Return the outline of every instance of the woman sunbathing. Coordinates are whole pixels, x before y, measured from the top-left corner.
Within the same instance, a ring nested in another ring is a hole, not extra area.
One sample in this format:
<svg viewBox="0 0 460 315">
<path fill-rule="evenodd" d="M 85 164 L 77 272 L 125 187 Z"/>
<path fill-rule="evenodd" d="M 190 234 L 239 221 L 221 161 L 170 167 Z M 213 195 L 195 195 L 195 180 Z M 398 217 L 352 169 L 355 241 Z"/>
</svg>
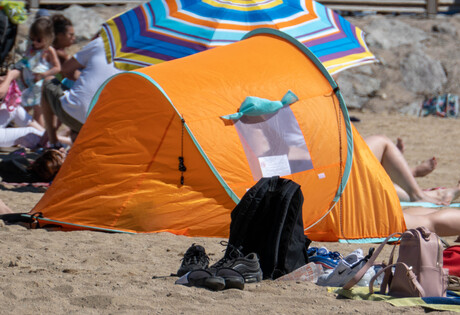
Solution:
<svg viewBox="0 0 460 315">
<path fill-rule="evenodd" d="M 460 195 L 460 190 L 459 186 L 429 191 L 422 190 L 415 179 L 416 173 L 419 176 L 430 173 L 436 166 L 436 160 L 428 160 L 413 169 L 410 168 L 402 153 L 403 149 L 399 148 L 388 137 L 380 135 L 374 135 L 365 138 L 366 143 L 382 165 L 394 184 L 398 195 L 401 201 L 407 201 L 428 202 L 440 205 L 448 205 Z M 398 142 L 402 145 L 402 140 Z"/>
<path fill-rule="evenodd" d="M 364 139 L 369 147 L 379 160 L 394 183 L 397 189 L 398 196 L 401 200 L 414 201 L 422 201 L 434 203 L 440 205 L 448 205 L 460 196 L 460 182 L 454 187 L 425 191 L 420 188 L 415 180 L 413 171 L 407 163 L 401 151 L 390 139 L 385 136 L 371 136 Z M 434 232 L 441 236 L 451 236 L 460 235 L 460 210 L 453 208 L 436 208 L 410 207 L 412 208 L 402 209 L 407 229 L 416 228 L 420 226 L 424 226 Z"/>
</svg>

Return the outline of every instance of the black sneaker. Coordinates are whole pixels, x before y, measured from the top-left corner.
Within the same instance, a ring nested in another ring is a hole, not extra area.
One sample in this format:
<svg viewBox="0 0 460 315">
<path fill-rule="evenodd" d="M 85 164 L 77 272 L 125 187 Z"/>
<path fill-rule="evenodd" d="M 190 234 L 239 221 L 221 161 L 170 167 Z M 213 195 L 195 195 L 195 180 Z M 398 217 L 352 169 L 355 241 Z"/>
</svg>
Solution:
<svg viewBox="0 0 460 315">
<path fill-rule="evenodd" d="M 237 271 L 243 276 L 246 283 L 259 282 L 262 280 L 262 271 L 260 267 L 258 255 L 255 253 L 251 253 L 245 256 L 239 249 L 232 245 L 228 244 L 226 252 L 223 258 L 211 266 L 209 269 L 215 275 L 219 269 L 224 268 L 229 268 L 233 269 Z"/>
<path fill-rule="evenodd" d="M 185 254 L 180 267 L 177 272 L 177 276 L 181 277 L 188 272 L 193 270 L 202 269 L 207 269 L 209 262 L 209 258 L 206 253 L 204 247 L 197 245 L 196 246 L 194 242 L 187 250 Z"/>
</svg>

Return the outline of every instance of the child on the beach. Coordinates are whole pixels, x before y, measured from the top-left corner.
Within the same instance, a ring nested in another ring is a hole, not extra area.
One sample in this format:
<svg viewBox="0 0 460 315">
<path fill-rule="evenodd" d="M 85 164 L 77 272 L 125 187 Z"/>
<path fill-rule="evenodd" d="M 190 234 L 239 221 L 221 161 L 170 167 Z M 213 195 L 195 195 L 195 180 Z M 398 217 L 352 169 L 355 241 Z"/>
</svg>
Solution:
<svg viewBox="0 0 460 315">
<path fill-rule="evenodd" d="M 8 75 L 0 85 L 0 99 L 5 96 L 12 81 L 16 79 L 22 91 L 22 106 L 33 108 L 33 118 L 43 126 L 43 120 L 40 105 L 41 91 L 44 78 L 51 77 L 60 72 L 60 63 L 55 49 L 51 45 L 54 39 L 53 22 L 47 17 L 41 17 L 34 21 L 29 30 L 29 44 L 24 56 L 16 65 L 14 69 L 9 71 Z"/>
</svg>

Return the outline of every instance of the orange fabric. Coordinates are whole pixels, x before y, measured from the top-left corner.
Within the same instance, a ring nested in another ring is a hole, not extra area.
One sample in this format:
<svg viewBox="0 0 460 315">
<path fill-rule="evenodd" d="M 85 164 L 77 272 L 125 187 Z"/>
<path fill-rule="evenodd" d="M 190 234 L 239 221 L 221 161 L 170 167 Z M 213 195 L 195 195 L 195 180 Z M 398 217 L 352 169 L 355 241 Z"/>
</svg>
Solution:
<svg viewBox="0 0 460 315">
<path fill-rule="evenodd" d="M 184 186 L 180 186 L 180 173 L 178 169 L 178 157 L 181 153 L 181 122 L 171 105 L 148 81 L 137 75 L 126 73 L 111 80 L 99 97 L 104 105 L 95 107 L 57 177 L 43 198 L 32 212 L 41 211 L 47 218 L 81 225 L 99 227 L 134 232 L 163 230 L 179 234 L 221 236 L 227 233 L 229 213 L 234 204 L 205 164 L 189 137 L 184 137 L 184 153 L 187 169 Z M 201 211 L 190 211 L 198 207 Z M 187 185 L 193 181 L 193 188 Z"/>
<path fill-rule="evenodd" d="M 42 212 L 45 218 L 86 227 L 95 227 L 132 232 L 155 232 L 166 231 L 181 235 L 228 237 L 230 214 L 235 205 L 231 195 L 235 194 L 239 199 L 255 183 L 240 140 L 233 123 L 222 120 L 220 116 L 234 113 L 248 95 L 279 101 L 289 89 L 300 99 L 290 106 L 304 136 L 313 163 L 314 169 L 287 176 L 301 185 L 305 200 L 303 214 L 305 226 L 310 226 L 320 219 L 332 205 L 347 158 L 345 124 L 339 108 L 339 102 L 327 80 L 310 59 L 291 43 L 272 35 L 259 35 L 231 45 L 220 47 L 195 55 L 142 69 L 135 73 L 126 72 L 113 77 L 102 90 L 77 140 L 53 184 L 31 213 Z M 358 239 L 370 237 L 385 236 L 400 229 L 404 224 L 399 203 L 395 203 L 396 194 L 383 169 L 369 156 L 367 147 L 355 132 L 355 153 L 357 157 L 343 200 L 342 216 L 338 215 L 336 210 L 307 234 L 314 240 L 336 240 L 343 237 Z M 184 173 L 184 186 L 180 184 L 179 157 L 183 153 L 186 169 Z M 339 217 L 347 227 L 342 236 Z M 181 122 L 181 116 L 185 120 L 186 130 Z"/>
<path fill-rule="evenodd" d="M 333 241 L 344 239 L 381 238 L 387 237 L 393 231 L 405 231 L 406 227 L 400 203 L 393 184 L 380 163 L 369 148 L 353 125 L 354 148 L 353 157 L 353 163 L 349 180 L 340 201 L 335 206 L 328 216 L 317 225 L 305 232 L 312 240 Z"/>
</svg>

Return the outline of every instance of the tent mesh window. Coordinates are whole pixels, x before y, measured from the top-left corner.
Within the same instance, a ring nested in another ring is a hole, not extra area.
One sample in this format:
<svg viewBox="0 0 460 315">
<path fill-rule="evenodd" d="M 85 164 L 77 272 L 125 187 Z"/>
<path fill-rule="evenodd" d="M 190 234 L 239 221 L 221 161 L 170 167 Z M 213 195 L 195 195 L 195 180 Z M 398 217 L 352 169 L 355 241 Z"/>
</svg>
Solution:
<svg viewBox="0 0 460 315">
<path fill-rule="evenodd" d="M 274 114 L 255 116 L 244 116 L 235 123 L 235 125 L 254 179 L 256 181 L 262 177 L 283 176 L 305 171 L 313 168 L 311 158 L 305 140 L 298 123 L 293 113 L 289 107 L 285 107 Z"/>
</svg>

